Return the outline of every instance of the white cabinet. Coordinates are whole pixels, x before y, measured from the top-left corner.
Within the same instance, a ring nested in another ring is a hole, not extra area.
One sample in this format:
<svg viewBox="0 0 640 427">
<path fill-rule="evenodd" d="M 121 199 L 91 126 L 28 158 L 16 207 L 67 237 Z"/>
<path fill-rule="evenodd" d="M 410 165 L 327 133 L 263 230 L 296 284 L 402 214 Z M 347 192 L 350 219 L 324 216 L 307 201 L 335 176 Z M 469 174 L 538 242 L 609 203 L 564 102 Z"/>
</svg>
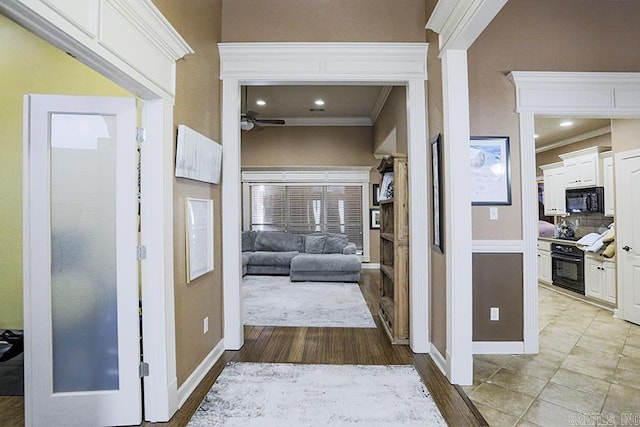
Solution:
<svg viewBox="0 0 640 427">
<path fill-rule="evenodd" d="M 563 162 L 559 162 L 539 167 L 543 170 L 544 180 L 544 193 L 543 197 L 544 201 L 544 213 L 548 216 L 553 216 L 566 215 L 565 184 L 565 172 Z"/>
<path fill-rule="evenodd" d="M 538 240 L 538 281 L 543 283 L 550 284 L 552 283 L 552 270 L 551 261 L 550 242 Z"/>
<path fill-rule="evenodd" d="M 581 150 L 560 155 L 563 160 L 565 176 L 565 184 L 567 189 L 574 188 L 587 188 L 602 185 L 601 180 L 601 170 L 599 158 L 599 153 L 605 150 L 605 148 L 596 146 Z"/>
<path fill-rule="evenodd" d="M 607 216 L 613 217 L 615 213 L 615 203 L 614 196 L 615 192 L 614 175 L 613 153 L 610 151 L 600 154 L 600 159 L 602 168 L 604 192 L 604 215 Z"/>
<path fill-rule="evenodd" d="M 585 295 L 594 298 L 606 301 L 615 304 L 616 302 L 616 269 L 614 261 L 604 258 L 598 255 L 587 253 L 585 256 Z"/>
</svg>

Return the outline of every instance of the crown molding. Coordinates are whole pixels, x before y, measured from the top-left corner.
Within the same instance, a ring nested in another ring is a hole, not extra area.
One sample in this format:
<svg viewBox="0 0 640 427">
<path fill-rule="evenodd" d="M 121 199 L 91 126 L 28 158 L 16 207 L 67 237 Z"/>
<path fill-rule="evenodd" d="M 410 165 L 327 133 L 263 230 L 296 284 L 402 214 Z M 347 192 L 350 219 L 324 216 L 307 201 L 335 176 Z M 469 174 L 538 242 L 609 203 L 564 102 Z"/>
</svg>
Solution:
<svg viewBox="0 0 640 427">
<path fill-rule="evenodd" d="M 467 50 L 506 3 L 508 0 L 474 0 L 462 2 L 458 0 L 439 0 L 436 5 L 425 27 L 439 34 L 440 51 L 451 50 Z"/>
<path fill-rule="evenodd" d="M 586 117 L 605 117 L 614 118 L 637 117 L 640 113 L 640 73 L 582 72 L 531 72 L 513 71 L 506 76 L 516 86 L 516 112 L 530 112 L 542 115 L 557 115 L 562 114 Z"/>
<path fill-rule="evenodd" d="M 427 67 L 426 60 L 428 48 L 428 43 L 324 43 L 288 42 L 286 43 L 218 43 L 221 60 L 220 79 L 237 79 L 242 82 L 247 80 L 263 83 L 275 83 L 283 81 L 302 81 L 313 81 L 350 82 L 355 80 L 368 82 L 373 84 L 377 82 L 400 82 L 418 79 L 427 80 Z M 287 62 L 287 73 L 274 69 L 273 63 Z"/>
<path fill-rule="evenodd" d="M 377 100 L 371 112 L 370 117 L 371 123 L 375 123 L 385 104 L 392 90 L 393 86 L 385 86 L 382 87 Z"/>
<path fill-rule="evenodd" d="M 569 138 L 550 144 L 537 148 L 534 152 L 539 153 L 552 150 L 558 148 L 578 142 L 589 139 L 604 135 L 611 133 L 611 126 L 605 126 L 605 127 L 588 132 Z"/>
</svg>

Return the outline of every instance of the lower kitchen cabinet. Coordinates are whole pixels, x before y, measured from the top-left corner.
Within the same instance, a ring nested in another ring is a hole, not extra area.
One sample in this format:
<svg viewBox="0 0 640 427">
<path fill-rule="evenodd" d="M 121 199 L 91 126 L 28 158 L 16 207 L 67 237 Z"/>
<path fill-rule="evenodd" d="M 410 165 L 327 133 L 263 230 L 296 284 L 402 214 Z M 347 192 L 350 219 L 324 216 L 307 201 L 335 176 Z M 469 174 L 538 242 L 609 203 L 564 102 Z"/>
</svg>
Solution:
<svg viewBox="0 0 640 427">
<path fill-rule="evenodd" d="M 552 284 L 552 267 L 551 260 L 550 243 L 546 241 L 538 241 L 538 281 L 547 284 Z"/>
<path fill-rule="evenodd" d="M 585 256 L 585 294 L 590 297 L 606 301 L 615 304 L 616 302 L 616 268 L 614 260 L 604 258 L 598 255 L 587 253 Z"/>
</svg>

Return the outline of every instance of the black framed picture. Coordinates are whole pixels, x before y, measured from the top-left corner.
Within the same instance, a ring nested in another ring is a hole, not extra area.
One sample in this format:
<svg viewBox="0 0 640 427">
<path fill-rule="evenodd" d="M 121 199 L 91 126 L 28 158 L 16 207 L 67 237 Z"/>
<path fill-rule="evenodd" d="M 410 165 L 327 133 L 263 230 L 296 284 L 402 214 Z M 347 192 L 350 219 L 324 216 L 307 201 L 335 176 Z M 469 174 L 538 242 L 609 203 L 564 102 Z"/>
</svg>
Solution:
<svg viewBox="0 0 640 427">
<path fill-rule="evenodd" d="M 430 140 L 431 148 L 432 178 L 432 218 L 433 248 L 440 253 L 444 253 L 443 236 L 444 231 L 443 224 L 443 208 L 444 202 L 441 188 L 442 184 L 442 169 L 441 165 L 442 161 L 441 146 L 442 142 L 441 133 Z"/>
<path fill-rule="evenodd" d="M 471 137 L 470 145 L 471 189 L 472 205 L 512 205 L 511 199 L 509 149 L 509 137 Z"/>
<path fill-rule="evenodd" d="M 379 190 L 380 184 L 375 183 L 373 184 L 372 185 L 372 205 L 375 206 L 379 206 Z"/>
</svg>

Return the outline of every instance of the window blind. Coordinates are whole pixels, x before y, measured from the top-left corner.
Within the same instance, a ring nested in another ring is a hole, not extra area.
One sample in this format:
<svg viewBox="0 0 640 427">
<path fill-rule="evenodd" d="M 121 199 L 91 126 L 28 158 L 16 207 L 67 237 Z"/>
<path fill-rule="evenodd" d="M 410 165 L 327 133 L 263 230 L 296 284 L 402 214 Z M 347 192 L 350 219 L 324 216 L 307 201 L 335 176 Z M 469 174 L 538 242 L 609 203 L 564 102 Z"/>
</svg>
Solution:
<svg viewBox="0 0 640 427">
<path fill-rule="evenodd" d="M 325 232 L 346 234 L 351 242 L 355 243 L 359 252 L 363 252 L 363 214 L 362 185 L 333 185 L 254 184 L 250 185 L 251 220 L 251 230 L 284 231 L 293 233 L 306 234 L 317 232 Z"/>
</svg>

